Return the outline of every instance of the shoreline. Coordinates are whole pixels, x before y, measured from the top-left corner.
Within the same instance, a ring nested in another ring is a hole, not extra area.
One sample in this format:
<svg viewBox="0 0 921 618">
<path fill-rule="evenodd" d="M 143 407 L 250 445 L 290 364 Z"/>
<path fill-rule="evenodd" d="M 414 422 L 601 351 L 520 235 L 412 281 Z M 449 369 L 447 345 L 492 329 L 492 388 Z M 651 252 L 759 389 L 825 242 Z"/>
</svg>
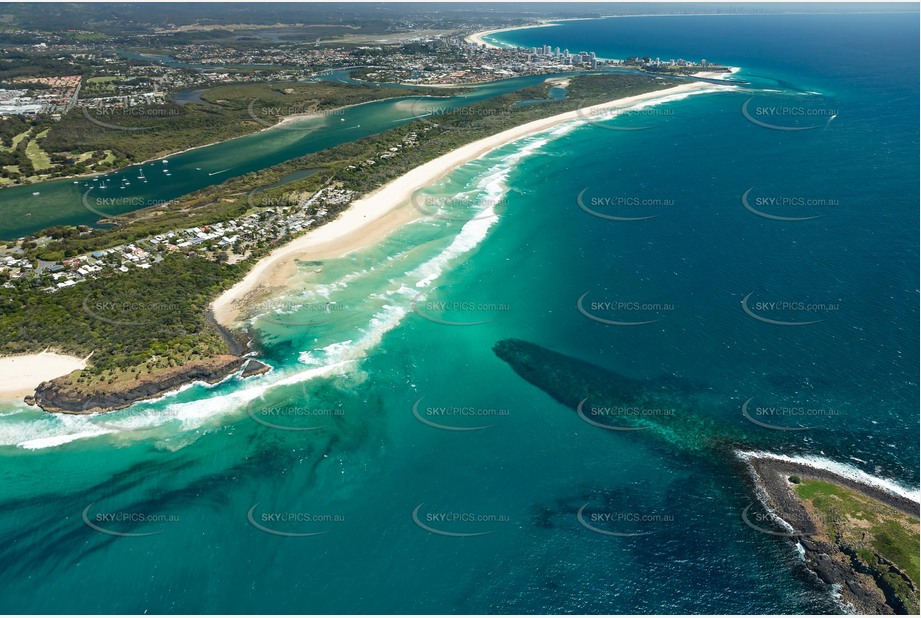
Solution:
<svg viewBox="0 0 921 618">
<path fill-rule="evenodd" d="M 756 455 L 743 458 L 743 460 L 762 482 L 762 489 L 767 492 L 770 481 L 764 478 L 770 474 L 787 475 L 798 475 L 802 477 L 828 482 L 848 488 L 866 497 L 906 514 L 917 517 L 921 508 L 921 504 L 911 498 L 888 491 L 882 487 L 869 484 L 808 463 L 760 455 Z"/>
<path fill-rule="evenodd" d="M 483 37 L 505 32 L 535 28 L 548 27 L 555 25 L 554 22 L 542 22 L 538 24 L 526 26 L 517 26 L 481 31 L 473 33 L 464 37 L 465 42 L 482 46 L 492 49 L 504 49 L 501 47 L 491 43 L 483 39 Z"/>
<path fill-rule="evenodd" d="M 260 132 L 281 127 L 299 120 L 341 116 L 341 111 L 367 104 L 415 97 L 444 98 L 450 98 L 450 95 L 436 95 L 401 95 L 357 103 L 350 104 L 331 109 L 311 112 L 304 112 L 285 116 L 281 116 L 277 122 L 271 126 L 267 126 L 260 130 L 246 135 L 254 135 Z M 465 85 L 446 84 L 437 86 L 422 86 L 408 85 L 411 87 L 427 87 L 448 89 L 455 88 L 463 88 Z M 473 85 L 487 84 L 492 82 L 482 82 Z"/>
<path fill-rule="evenodd" d="M 915 614 L 910 598 L 917 590 L 909 583 L 909 594 L 886 578 L 895 571 L 904 580 L 910 579 L 893 562 L 878 554 L 872 539 L 866 545 L 863 540 L 866 534 L 876 535 L 876 531 L 867 520 L 852 523 L 846 510 L 842 522 L 829 523 L 827 511 L 817 510 L 813 501 L 801 497 L 794 488 L 798 483 L 820 481 L 860 496 L 873 512 L 896 512 L 908 522 L 919 517 L 919 501 L 886 488 L 887 482 L 861 481 L 858 475 L 849 475 L 805 462 L 768 454 L 737 453 L 745 466 L 757 500 L 784 528 L 785 532 L 772 532 L 749 520 L 742 511 L 743 522 L 761 532 L 776 535 L 796 544 L 805 568 L 825 584 L 838 588 L 844 609 L 855 609 L 857 613 L 875 615 L 899 613 Z M 860 540 L 855 543 L 853 534 L 862 532 Z"/>
<path fill-rule="evenodd" d="M 132 162 L 122 167 L 110 169 L 103 172 L 97 171 L 50 178 L 27 184 L 15 184 L 0 186 L 0 191 L 5 188 L 34 187 L 48 183 L 59 181 L 91 178 L 116 174 L 135 166 L 142 166 L 200 149 L 218 145 L 234 140 L 256 135 L 262 132 L 272 130 L 302 119 L 315 118 L 321 118 L 325 116 L 336 116 L 338 111 L 374 102 L 405 98 L 413 95 L 403 95 L 351 104 L 316 112 L 306 112 L 279 117 L 276 123 L 256 130 L 175 151 L 168 152 L 137 162 Z M 455 88 L 463 88 L 467 84 L 438 86 L 446 89 Z M 442 98 L 446 95 L 436 96 L 430 95 L 434 98 Z M 266 121 L 255 120 L 261 123 Z"/>
<path fill-rule="evenodd" d="M 297 272 L 297 260 L 316 261 L 336 258 L 378 242 L 404 225 L 424 215 L 408 206 L 415 191 L 436 181 L 460 166 L 511 142 L 552 128 L 562 123 L 579 119 L 583 114 L 624 107 L 667 96 L 710 91 L 721 86 L 703 82 L 691 82 L 668 88 L 613 100 L 526 123 L 462 146 L 413 169 L 352 203 L 338 218 L 274 250 L 256 263 L 246 276 L 215 299 L 211 305 L 215 320 L 229 328 L 235 328 L 245 310 L 284 285 Z"/>
<path fill-rule="evenodd" d="M 33 395 L 35 391 L 43 382 L 67 375 L 77 370 L 85 368 L 89 357 L 82 359 L 74 356 L 57 353 L 47 350 L 37 353 L 6 356 L 0 356 L 0 401 L 9 402 L 21 402 L 24 397 Z"/>
<path fill-rule="evenodd" d="M 546 20 L 542 20 L 533 25 L 513 26 L 474 32 L 464 37 L 464 42 L 480 45 L 485 45 L 487 48 L 504 49 L 499 46 L 490 43 L 484 40 L 483 37 L 504 32 L 534 28 L 551 27 L 557 25 L 561 22 L 598 20 L 608 18 L 605 16 L 600 17 L 565 18 Z"/>
</svg>

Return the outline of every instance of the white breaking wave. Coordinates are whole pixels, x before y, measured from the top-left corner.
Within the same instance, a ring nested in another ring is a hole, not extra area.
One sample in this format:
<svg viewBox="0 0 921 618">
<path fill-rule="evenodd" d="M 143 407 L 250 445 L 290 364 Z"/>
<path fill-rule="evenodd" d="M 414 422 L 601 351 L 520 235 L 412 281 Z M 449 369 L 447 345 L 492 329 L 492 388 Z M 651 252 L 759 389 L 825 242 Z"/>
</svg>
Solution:
<svg viewBox="0 0 921 618">
<path fill-rule="evenodd" d="M 115 413 L 73 416 L 40 414 L 20 420 L 16 414 L 0 419 L 0 446 L 16 446 L 26 449 L 41 449 L 55 447 L 81 439 L 151 430 L 169 424 L 177 424 L 180 431 L 190 431 L 240 413 L 241 409 L 273 388 L 304 383 L 317 378 L 346 373 L 353 367 L 410 313 L 412 304 L 423 289 L 428 287 L 453 265 L 457 258 L 473 250 L 483 241 L 499 218 L 494 208 L 509 191 L 505 181 L 522 160 L 535 154 L 548 143 L 586 124 L 586 119 L 575 119 L 518 140 L 471 163 L 478 164 L 498 156 L 498 161 L 487 165 L 484 173 L 478 179 L 475 190 L 465 189 L 456 195 L 477 195 L 482 209 L 465 223 L 449 245 L 436 255 L 399 277 L 399 287 L 394 290 L 383 290 L 376 296 L 385 302 L 360 330 L 360 336 L 300 353 L 298 360 L 308 368 L 297 371 L 274 371 L 267 375 L 240 382 L 242 388 L 226 394 L 208 396 L 194 401 L 167 403 L 164 408 L 150 409 L 150 403 L 163 403 L 194 386 L 214 387 L 203 383 L 188 384 L 154 400 L 149 400 Z M 351 272 L 335 282 L 301 291 L 299 301 L 307 302 L 318 297 L 329 299 L 334 293 L 344 291 L 354 280 L 370 275 L 370 269 Z M 665 96 L 614 111 L 612 116 L 629 110 L 680 100 L 697 93 L 730 90 L 728 86 L 715 86 L 704 91 Z M 296 311 L 296 301 L 285 309 Z M 381 285 L 395 282 L 392 278 Z"/>
<path fill-rule="evenodd" d="M 79 439 L 99 436 L 109 434 L 113 431 L 88 431 L 70 434 L 64 434 L 43 438 L 39 438 L 22 442 L 16 445 L 29 450 L 37 450 L 62 445 Z"/>
<path fill-rule="evenodd" d="M 835 461 L 824 457 L 812 455 L 801 455 L 793 456 L 777 454 L 765 451 L 736 451 L 737 456 L 744 460 L 760 458 L 805 465 L 820 469 L 837 475 L 916 502 L 921 502 L 921 489 L 907 487 L 893 480 L 875 476 L 865 472 L 851 465 Z"/>
</svg>

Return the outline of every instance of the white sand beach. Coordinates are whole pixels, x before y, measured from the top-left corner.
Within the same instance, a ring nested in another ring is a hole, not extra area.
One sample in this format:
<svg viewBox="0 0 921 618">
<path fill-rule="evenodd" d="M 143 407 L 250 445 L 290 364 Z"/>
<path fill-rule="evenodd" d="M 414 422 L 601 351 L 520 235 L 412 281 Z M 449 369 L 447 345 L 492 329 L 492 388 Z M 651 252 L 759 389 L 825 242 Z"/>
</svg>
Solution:
<svg viewBox="0 0 921 618">
<path fill-rule="evenodd" d="M 547 23 L 543 23 L 527 26 L 522 26 L 510 27 L 488 30 L 474 33 L 465 37 L 464 41 L 470 43 L 491 48 L 500 48 L 498 46 L 488 42 L 483 37 L 503 32 L 524 29 L 546 27 L 556 25 L 552 23 Z"/>
<path fill-rule="evenodd" d="M 456 149 L 414 169 L 354 203 L 336 219 L 276 249 L 259 261 L 244 278 L 216 299 L 212 305 L 214 316 L 219 323 L 232 328 L 241 317 L 241 313 L 254 302 L 264 299 L 274 289 L 281 288 L 296 271 L 298 259 L 314 261 L 335 258 L 378 242 L 405 224 L 424 215 L 410 206 L 410 200 L 415 191 L 434 182 L 454 169 L 508 143 L 551 128 L 564 122 L 580 119 L 589 119 L 607 109 L 628 107 L 642 102 L 665 97 L 724 88 L 703 82 L 691 82 L 669 88 L 623 98 L 533 121 L 476 141 Z"/>
<path fill-rule="evenodd" d="M 516 30 L 522 30 L 534 28 L 550 27 L 558 25 L 563 22 L 576 21 L 584 21 L 602 19 L 603 17 L 598 18 L 594 17 L 579 17 L 575 18 L 562 18 L 530 25 L 508 27 L 477 32 L 466 36 L 464 40 L 469 43 L 473 43 L 479 45 L 484 45 L 490 48 L 499 48 L 499 46 L 494 45 L 483 39 L 483 37 L 498 33 Z"/>
<path fill-rule="evenodd" d="M 87 366 L 86 359 L 44 351 L 40 353 L 34 354 L 0 357 L 0 400 L 18 400 L 33 394 L 35 389 L 41 382 L 65 375 Z"/>
</svg>

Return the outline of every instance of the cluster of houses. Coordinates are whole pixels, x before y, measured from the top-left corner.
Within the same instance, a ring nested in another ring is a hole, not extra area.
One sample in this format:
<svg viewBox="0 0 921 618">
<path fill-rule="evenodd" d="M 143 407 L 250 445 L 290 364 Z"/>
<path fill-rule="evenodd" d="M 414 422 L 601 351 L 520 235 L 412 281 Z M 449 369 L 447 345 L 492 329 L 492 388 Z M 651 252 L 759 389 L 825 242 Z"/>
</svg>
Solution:
<svg viewBox="0 0 921 618">
<path fill-rule="evenodd" d="M 365 63 L 375 70 L 365 73 L 366 79 L 377 82 L 394 82 L 423 85 L 457 85 L 552 72 L 574 70 L 580 68 L 595 68 L 601 61 L 587 56 L 584 64 L 578 56 L 554 56 L 550 53 L 542 54 L 537 50 L 491 48 L 469 43 L 458 37 L 452 37 L 431 42 L 412 51 L 389 50 L 387 55 L 370 56 Z"/>
<path fill-rule="evenodd" d="M 382 160 L 396 157 L 402 149 L 415 147 L 418 143 L 418 133 L 415 131 L 410 131 L 402 141 L 388 148 L 384 152 L 377 155 L 377 159 Z M 349 165 L 346 169 L 354 170 L 360 167 L 369 167 L 375 165 L 377 161 L 373 158 L 369 158 L 364 160 L 356 165 Z M 431 127 L 422 127 L 423 132 L 431 131 Z"/>
<path fill-rule="evenodd" d="M 342 48 L 316 47 L 306 49 L 271 46 L 260 50 L 242 50 L 216 45 L 190 44 L 171 48 L 171 56 L 178 61 L 191 65 L 226 66 L 315 66 L 336 65 L 351 60 L 350 52 Z"/>
<path fill-rule="evenodd" d="M 125 94 L 101 97 L 94 97 L 86 99 L 79 99 L 78 106 L 84 108 L 94 110 L 105 110 L 138 108 L 150 105 L 162 105 L 166 103 L 166 93 L 154 91 L 129 94 Z"/>
<path fill-rule="evenodd" d="M 82 76 L 76 75 L 70 76 L 30 78 L 28 88 L 0 89 L 0 116 L 49 114 L 58 117 L 70 109 L 74 104 L 79 93 L 79 88 Z"/>
<path fill-rule="evenodd" d="M 4 287 L 13 288 L 16 280 L 36 276 L 50 277 L 50 285 L 42 289 L 53 292 L 111 272 L 128 273 L 132 268 L 147 269 L 161 262 L 168 253 L 175 252 L 187 255 L 200 255 L 213 259 L 223 256 L 232 263 L 243 259 L 257 247 L 270 246 L 305 231 L 316 223 L 328 217 L 330 206 L 350 203 L 357 196 L 356 192 L 336 187 L 326 186 L 298 204 L 259 209 L 243 217 L 213 224 L 163 233 L 134 242 L 66 259 L 58 263 L 39 262 L 36 269 L 29 260 L 9 255 L 0 258 L 0 275 L 5 275 Z"/>
</svg>

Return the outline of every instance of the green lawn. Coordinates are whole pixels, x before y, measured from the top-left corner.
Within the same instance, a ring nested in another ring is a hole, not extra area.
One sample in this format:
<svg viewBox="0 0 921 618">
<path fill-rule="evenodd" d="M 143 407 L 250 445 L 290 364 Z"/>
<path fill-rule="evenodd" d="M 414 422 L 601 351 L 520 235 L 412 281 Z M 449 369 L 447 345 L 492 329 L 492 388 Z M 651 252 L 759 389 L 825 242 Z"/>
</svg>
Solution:
<svg viewBox="0 0 921 618">
<path fill-rule="evenodd" d="M 35 170 L 39 172 L 46 169 L 54 167 L 48 154 L 41 147 L 38 143 L 38 139 L 45 137 L 48 133 L 50 129 L 46 129 L 37 135 L 26 147 L 26 154 L 32 163 Z"/>
<path fill-rule="evenodd" d="M 11 152 L 15 151 L 20 142 L 24 139 L 30 134 L 31 130 L 27 130 L 19 134 L 18 134 L 12 138 L 12 145 L 8 147 L 0 145 L 0 150 L 7 152 Z"/>
<path fill-rule="evenodd" d="M 831 541 L 854 548 L 860 557 L 871 566 L 885 573 L 885 578 L 913 610 L 917 607 L 916 595 L 906 586 L 905 582 L 892 573 L 878 560 L 877 556 L 889 561 L 914 581 L 916 587 L 921 579 L 921 570 L 919 520 L 850 489 L 824 481 L 806 480 L 795 487 L 797 495 L 811 505 L 820 514 Z"/>
</svg>

